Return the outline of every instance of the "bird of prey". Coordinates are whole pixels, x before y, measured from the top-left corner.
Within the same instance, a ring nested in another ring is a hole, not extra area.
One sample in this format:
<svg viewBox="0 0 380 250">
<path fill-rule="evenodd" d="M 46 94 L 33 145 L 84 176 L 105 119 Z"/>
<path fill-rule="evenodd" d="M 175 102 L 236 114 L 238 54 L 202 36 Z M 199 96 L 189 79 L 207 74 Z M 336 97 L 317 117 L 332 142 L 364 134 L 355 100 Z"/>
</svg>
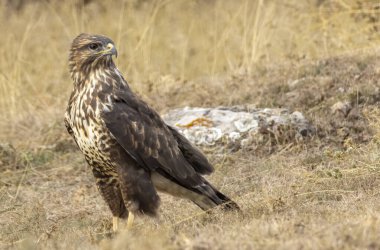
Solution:
<svg viewBox="0 0 380 250">
<path fill-rule="evenodd" d="M 165 192 L 174 196 L 189 199 L 204 210 L 209 210 L 219 205 L 226 210 L 239 210 L 238 205 L 211 185 L 202 175 L 210 174 L 214 170 L 202 152 L 194 146 L 174 128 L 166 124 L 157 113 L 135 94 L 131 90 L 127 82 L 115 65 L 112 56 L 118 56 L 113 40 L 101 35 L 80 34 L 73 40 L 69 57 L 69 67 L 74 86 L 65 115 L 65 124 L 69 133 L 74 139 L 91 168 L 95 178 L 98 189 L 109 207 L 113 215 L 113 230 L 117 232 L 119 219 L 128 219 L 128 228 L 132 225 L 134 214 L 156 215 L 160 200 L 157 191 Z"/>
</svg>

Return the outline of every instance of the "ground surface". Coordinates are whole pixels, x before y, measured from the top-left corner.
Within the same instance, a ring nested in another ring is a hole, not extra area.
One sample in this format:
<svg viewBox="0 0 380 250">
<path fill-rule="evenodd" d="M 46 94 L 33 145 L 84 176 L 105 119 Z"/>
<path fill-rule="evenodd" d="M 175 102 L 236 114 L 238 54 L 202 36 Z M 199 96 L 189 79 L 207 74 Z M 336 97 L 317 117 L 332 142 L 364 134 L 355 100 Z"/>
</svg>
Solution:
<svg viewBox="0 0 380 250">
<path fill-rule="evenodd" d="M 74 4 L 61 7 L 46 3 L 42 6 L 27 5 L 14 15 L 10 6 L 5 8 L 2 18 L 7 21 L 8 26 L 1 27 L 4 41 L 0 51 L 4 59 L 0 63 L 0 248 L 21 249 L 300 249 L 380 249 L 380 111 L 380 52 L 377 48 L 363 49 L 363 43 L 370 44 L 379 41 L 372 31 L 379 19 L 370 19 L 372 12 L 355 12 L 358 7 L 349 1 L 329 5 L 327 1 L 316 1 L 309 10 L 303 5 L 282 7 L 285 13 L 309 12 L 317 11 L 315 18 L 297 26 L 299 20 L 286 26 L 286 22 L 297 15 L 282 16 L 282 24 L 301 36 L 290 39 L 293 43 L 270 43 L 271 53 L 264 53 L 266 46 L 260 47 L 265 55 L 253 56 L 254 47 L 248 41 L 262 38 L 260 27 L 273 27 L 258 23 L 258 33 L 247 28 L 254 17 L 249 15 L 250 1 L 236 1 L 236 6 L 217 1 L 209 6 L 199 6 L 197 1 L 175 4 L 161 0 L 151 8 L 150 1 L 135 1 L 142 6 L 116 6 L 90 5 L 83 9 Z M 81 30 L 112 35 L 121 47 L 118 65 L 137 92 L 163 115 L 170 109 L 187 106 L 208 107 L 250 104 L 262 108 L 286 108 L 303 113 L 314 125 L 316 131 L 304 137 L 285 129 L 266 134 L 251 141 L 243 148 L 226 145 L 202 148 L 217 170 L 208 179 L 240 205 L 243 214 L 216 212 L 207 215 L 190 202 L 163 195 L 158 219 L 138 218 L 132 230 L 112 236 L 111 214 L 96 189 L 92 175 L 83 157 L 65 131 L 62 119 L 71 86 L 65 62 L 70 39 Z M 335 16 L 329 16 L 324 8 L 341 11 Z M 167 24 L 174 20 L 178 21 L 173 34 Z M 209 15 L 219 17 L 210 24 L 204 21 Z M 95 13 L 102 13 L 102 20 L 92 19 Z M 330 30 L 325 27 L 326 22 L 337 24 Z M 285 56 L 275 55 L 276 51 L 288 51 Z M 260 14 L 268 18 L 270 7 L 265 5 L 268 11 Z M 353 29 L 356 33 L 346 39 L 342 34 L 350 34 Z M 180 48 L 171 47 L 170 43 L 181 44 Z M 109 28 L 116 15 L 115 28 Z M 222 30 L 213 36 L 215 27 Z M 181 57 L 184 48 L 190 53 Z M 245 37 L 247 47 L 240 46 Z M 366 31 L 359 30 L 355 27 L 366 27 Z M 128 22 L 129 27 L 119 27 Z M 117 14 L 125 11 L 125 16 Z"/>
<path fill-rule="evenodd" d="M 217 212 L 213 215 L 207 215 L 189 202 L 164 196 L 158 220 L 139 219 L 133 230 L 110 239 L 111 221 L 110 213 L 95 188 L 93 178 L 81 155 L 67 136 L 59 134 L 60 125 L 46 133 L 56 135 L 54 139 L 46 138 L 50 143 L 27 152 L 5 149 L 1 171 L 0 207 L 1 243 L 16 246 L 39 246 L 54 247 L 101 248 L 112 249 L 122 245 L 134 248 L 154 247 L 169 248 L 228 248 L 233 247 L 266 249 L 277 248 L 379 248 L 380 212 L 379 143 L 377 139 L 377 110 L 380 82 L 379 57 L 370 55 L 362 56 L 356 55 L 294 65 L 283 65 L 270 69 L 258 76 L 238 76 L 210 81 L 206 88 L 217 93 L 213 85 L 222 82 L 225 89 L 236 88 L 234 95 L 223 99 L 223 93 L 218 93 L 219 100 L 207 100 L 207 95 L 188 100 L 185 94 L 201 82 L 189 84 L 188 89 L 175 89 L 158 98 L 166 98 L 181 105 L 214 105 L 239 104 L 240 100 L 262 106 L 286 106 L 305 113 L 316 127 L 316 134 L 297 140 L 286 132 L 277 135 L 277 139 L 269 135 L 243 149 L 221 147 L 203 148 L 217 171 L 209 178 L 215 185 L 238 202 L 243 211 L 243 215 Z M 352 108 L 347 115 L 330 108 L 339 101 L 348 102 Z M 240 92 L 236 85 L 243 85 L 250 89 L 250 93 Z M 248 86 L 260 83 L 261 87 Z"/>
</svg>

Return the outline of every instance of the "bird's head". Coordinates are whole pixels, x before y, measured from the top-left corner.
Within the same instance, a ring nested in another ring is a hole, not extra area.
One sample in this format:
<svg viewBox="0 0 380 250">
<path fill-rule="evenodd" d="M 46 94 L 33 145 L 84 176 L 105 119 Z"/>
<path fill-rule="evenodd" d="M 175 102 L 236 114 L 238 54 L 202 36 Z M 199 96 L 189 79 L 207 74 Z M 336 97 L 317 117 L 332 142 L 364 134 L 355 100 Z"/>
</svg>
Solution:
<svg viewBox="0 0 380 250">
<path fill-rule="evenodd" d="M 73 40 L 71 47 L 69 58 L 69 65 L 72 76 L 74 77 L 75 74 L 86 74 L 95 69 L 99 67 L 105 67 L 113 65 L 112 57 L 114 54 L 117 58 L 117 51 L 115 47 L 114 42 L 110 39 L 104 36 L 100 35 L 96 35 L 86 34 L 82 33 Z"/>
</svg>

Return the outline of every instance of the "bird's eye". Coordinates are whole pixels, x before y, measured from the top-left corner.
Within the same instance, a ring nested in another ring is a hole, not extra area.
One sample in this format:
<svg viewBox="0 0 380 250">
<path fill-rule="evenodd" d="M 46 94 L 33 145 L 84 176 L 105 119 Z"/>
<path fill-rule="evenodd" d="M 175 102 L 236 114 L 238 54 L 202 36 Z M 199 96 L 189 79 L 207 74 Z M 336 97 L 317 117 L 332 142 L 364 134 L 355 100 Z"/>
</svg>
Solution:
<svg viewBox="0 0 380 250">
<path fill-rule="evenodd" d="M 92 43 L 90 44 L 89 45 L 89 49 L 94 50 L 98 49 L 99 45 L 96 43 Z"/>
</svg>

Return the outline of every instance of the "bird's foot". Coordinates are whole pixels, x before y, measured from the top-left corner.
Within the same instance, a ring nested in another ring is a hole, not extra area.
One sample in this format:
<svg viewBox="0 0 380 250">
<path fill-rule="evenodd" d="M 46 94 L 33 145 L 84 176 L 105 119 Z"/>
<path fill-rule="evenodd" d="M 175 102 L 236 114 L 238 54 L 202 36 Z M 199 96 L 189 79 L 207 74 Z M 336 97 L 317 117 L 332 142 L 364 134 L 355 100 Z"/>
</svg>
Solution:
<svg viewBox="0 0 380 250">
<path fill-rule="evenodd" d="M 134 215 L 130 212 L 129 212 L 127 221 L 126 226 L 123 226 L 125 225 L 124 223 L 126 222 L 122 221 L 122 223 L 120 223 L 120 218 L 116 216 L 113 216 L 113 232 L 115 233 L 119 231 L 119 230 L 124 228 L 128 230 L 129 230 L 133 227 L 134 219 Z M 122 224 L 124 224 L 121 227 L 120 224 Z"/>
<path fill-rule="evenodd" d="M 116 233 L 119 229 L 119 217 L 113 216 L 113 232 Z"/>
<path fill-rule="evenodd" d="M 133 225 L 134 219 L 134 214 L 130 212 L 129 211 L 128 217 L 126 229 L 131 229 Z"/>
</svg>

